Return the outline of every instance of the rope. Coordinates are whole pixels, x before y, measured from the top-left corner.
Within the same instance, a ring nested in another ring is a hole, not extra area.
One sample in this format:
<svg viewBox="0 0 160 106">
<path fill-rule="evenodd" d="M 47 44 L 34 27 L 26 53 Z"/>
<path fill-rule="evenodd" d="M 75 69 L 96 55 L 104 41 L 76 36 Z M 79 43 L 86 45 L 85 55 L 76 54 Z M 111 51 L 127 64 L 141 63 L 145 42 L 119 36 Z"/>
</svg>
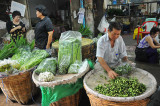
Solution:
<svg viewBox="0 0 160 106">
<path fill-rule="evenodd" d="M 6 94 L 7 95 L 6 102 L 7 104 L 8 96 L 8 95 L 6 91 L 5 90 L 3 81 L 2 79 L 3 90 Z"/>
</svg>

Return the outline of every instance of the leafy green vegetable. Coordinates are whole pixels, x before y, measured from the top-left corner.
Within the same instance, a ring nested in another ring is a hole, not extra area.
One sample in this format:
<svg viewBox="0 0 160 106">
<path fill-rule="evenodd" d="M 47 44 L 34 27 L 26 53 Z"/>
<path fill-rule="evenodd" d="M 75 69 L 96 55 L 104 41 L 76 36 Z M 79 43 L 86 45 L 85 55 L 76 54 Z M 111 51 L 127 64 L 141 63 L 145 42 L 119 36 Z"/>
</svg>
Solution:
<svg viewBox="0 0 160 106">
<path fill-rule="evenodd" d="M 74 74 L 78 73 L 80 68 L 82 64 L 82 62 L 78 61 L 76 61 L 76 62 L 70 65 L 68 72 L 70 74 Z"/>
<path fill-rule="evenodd" d="M 31 68 L 37 65 L 44 59 L 50 55 L 44 50 L 34 50 L 31 54 L 31 55 L 25 62 L 21 67 L 20 70 L 26 70 Z"/>
<path fill-rule="evenodd" d="M 5 44 L 3 48 L 1 49 L 0 54 L 0 60 L 6 59 L 7 58 L 11 56 L 15 53 L 16 49 L 17 49 L 14 42 L 13 41 L 9 44 Z"/>
<path fill-rule="evenodd" d="M 114 70 L 115 72 L 120 75 L 128 74 L 132 71 L 132 67 L 128 64 L 125 64 L 127 65 L 116 67 Z"/>
<path fill-rule="evenodd" d="M 83 25 L 81 25 L 79 31 L 82 35 L 82 36 L 87 37 L 93 38 L 92 37 L 93 34 L 88 26 L 83 27 Z"/>
<path fill-rule="evenodd" d="M 146 91 L 146 86 L 143 84 L 138 82 L 138 79 L 134 78 L 128 78 L 130 79 L 122 77 L 116 77 L 118 78 L 109 80 L 109 83 L 108 84 L 100 85 L 96 86 L 95 89 L 97 91 L 102 94 L 109 96 L 118 97 L 131 97 L 140 95 L 144 92 Z"/>
<path fill-rule="evenodd" d="M 54 58 L 47 58 L 43 60 L 39 65 L 35 71 L 35 73 L 39 74 L 43 72 L 50 72 L 54 74 L 55 75 L 56 74 L 56 70 L 57 60 Z"/>
</svg>

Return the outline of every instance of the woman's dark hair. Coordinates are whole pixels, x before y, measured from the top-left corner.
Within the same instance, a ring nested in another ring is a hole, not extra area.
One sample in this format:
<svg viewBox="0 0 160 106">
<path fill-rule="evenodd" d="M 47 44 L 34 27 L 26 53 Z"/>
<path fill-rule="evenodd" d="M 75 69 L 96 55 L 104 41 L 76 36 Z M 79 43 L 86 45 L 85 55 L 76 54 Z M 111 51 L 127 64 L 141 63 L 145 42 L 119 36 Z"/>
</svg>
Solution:
<svg viewBox="0 0 160 106">
<path fill-rule="evenodd" d="M 116 30 L 122 30 L 122 27 L 120 23 L 116 22 L 110 22 L 109 28 L 108 28 L 110 32 L 113 30 L 114 27 Z"/>
<path fill-rule="evenodd" d="M 12 16 L 14 20 L 15 15 L 16 16 L 20 16 L 21 18 L 21 13 L 18 11 L 13 11 Z"/>
<path fill-rule="evenodd" d="M 37 5 L 35 9 L 41 13 L 42 13 L 43 16 L 47 16 L 47 11 L 45 6 L 43 5 L 38 5 L 38 7 Z"/>
<path fill-rule="evenodd" d="M 153 27 L 150 31 L 150 35 L 154 35 L 158 32 L 160 32 L 160 29 L 157 27 Z"/>
</svg>

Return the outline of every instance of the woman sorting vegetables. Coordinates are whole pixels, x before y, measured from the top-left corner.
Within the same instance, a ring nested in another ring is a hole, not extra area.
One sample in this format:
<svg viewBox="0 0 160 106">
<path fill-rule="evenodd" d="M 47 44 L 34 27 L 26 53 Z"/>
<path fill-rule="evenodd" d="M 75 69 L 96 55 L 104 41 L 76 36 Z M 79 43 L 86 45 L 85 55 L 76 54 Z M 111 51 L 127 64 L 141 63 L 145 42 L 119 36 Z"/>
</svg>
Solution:
<svg viewBox="0 0 160 106">
<path fill-rule="evenodd" d="M 53 31 L 53 27 L 52 23 L 50 19 L 47 15 L 46 7 L 42 5 L 38 5 L 36 8 L 36 14 L 39 19 L 40 17 L 40 21 L 36 24 L 35 29 L 35 41 L 36 47 L 38 47 L 40 49 L 49 49 L 51 46 Z"/>
<path fill-rule="evenodd" d="M 111 78 L 113 79 L 119 75 L 110 68 L 116 66 L 120 63 L 121 59 L 122 59 L 123 62 L 127 62 L 131 63 L 132 62 L 128 60 L 126 51 L 125 44 L 121 36 L 120 37 L 121 32 L 121 28 L 122 30 L 120 23 L 116 22 L 112 22 L 112 24 L 111 22 L 108 29 L 108 33 L 107 33 L 101 37 L 98 41 L 97 46 L 96 56 L 97 58 L 97 62 L 95 66 L 95 69 L 99 70 L 103 70 L 107 71 L 109 78 Z"/>
<path fill-rule="evenodd" d="M 146 35 L 140 42 L 137 47 L 135 51 L 136 56 L 135 60 L 140 61 L 152 63 L 158 63 L 159 60 L 158 59 L 159 53 L 158 55 L 157 48 L 160 48 L 160 45 L 155 39 L 156 36 L 159 35 L 159 30 L 160 32 L 159 28 L 155 27 L 154 27 L 150 30 L 150 34 Z"/>
<path fill-rule="evenodd" d="M 10 21 L 6 23 L 6 27 L 8 32 L 10 35 L 11 39 L 15 40 L 14 41 L 18 38 L 19 39 L 22 35 L 23 37 L 23 33 L 26 32 L 25 25 L 26 24 L 24 24 L 20 21 L 21 15 L 22 14 L 18 11 L 15 11 L 12 13 L 13 21 Z"/>
</svg>

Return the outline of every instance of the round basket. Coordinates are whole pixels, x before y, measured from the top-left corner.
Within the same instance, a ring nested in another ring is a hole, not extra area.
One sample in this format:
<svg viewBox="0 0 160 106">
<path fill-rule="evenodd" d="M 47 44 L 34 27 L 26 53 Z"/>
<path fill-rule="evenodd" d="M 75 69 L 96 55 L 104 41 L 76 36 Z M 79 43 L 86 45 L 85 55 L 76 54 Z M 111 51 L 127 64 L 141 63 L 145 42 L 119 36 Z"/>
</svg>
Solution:
<svg viewBox="0 0 160 106">
<path fill-rule="evenodd" d="M 36 94 L 37 89 L 35 85 L 32 81 L 31 79 L 32 71 L 35 69 L 33 68 L 31 69 L 26 71 L 18 74 L 19 75 L 12 75 L 7 77 L 1 78 L 0 79 L 0 86 L 2 90 L 6 97 L 7 98 L 12 101 L 16 101 L 21 104 L 27 104 L 28 102 L 32 97 L 32 96 Z"/>
<path fill-rule="evenodd" d="M 82 58 L 83 60 L 87 58 L 88 59 L 92 59 L 90 60 L 95 61 L 96 57 L 96 44 L 93 40 L 85 38 L 82 38 Z M 58 52 L 59 42 L 57 41 L 58 42 L 54 42 L 52 45 L 52 46 L 55 50 L 55 55 L 58 56 Z"/>
<path fill-rule="evenodd" d="M 89 66 L 88 61 L 85 61 L 85 62 L 80 69 L 81 70 L 80 72 L 82 73 L 74 74 L 69 74 L 61 75 L 57 75 L 54 77 L 54 81 L 48 82 L 40 82 L 38 79 L 38 75 L 34 72 L 33 71 L 32 78 L 34 82 L 37 86 L 46 87 L 50 87 L 52 88 L 56 86 L 56 85 L 71 84 L 75 83 L 78 79 L 83 77 L 89 70 Z M 70 96 L 65 97 L 57 101 L 50 104 L 52 106 L 78 106 L 79 102 L 79 98 L 80 94 L 79 95 L 80 90 L 79 89 L 78 93 L 75 94 Z M 45 95 L 49 95 L 51 94 L 47 94 Z M 42 97 L 43 99 L 43 96 Z"/>
<path fill-rule="evenodd" d="M 136 77 L 139 81 L 141 83 L 145 84 L 147 89 L 146 90 L 144 93 L 138 96 L 132 97 L 114 97 L 108 96 L 101 94 L 100 94 L 96 91 L 94 89 L 98 84 L 102 84 L 107 83 L 108 77 L 106 72 L 102 71 L 93 70 L 86 75 L 83 81 L 84 87 L 90 100 L 91 106 L 146 106 L 149 101 L 149 99 L 148 97 L 152 95 L 156 90 L 157 83 L 154 77 L 149 73 L 148 72 L 138 68 L 128 77 Z M 107 78 L 107 80 L 103 79 L 105 78 L 100 77 L 100 75 L 105 75 Z"/>
</svg>

